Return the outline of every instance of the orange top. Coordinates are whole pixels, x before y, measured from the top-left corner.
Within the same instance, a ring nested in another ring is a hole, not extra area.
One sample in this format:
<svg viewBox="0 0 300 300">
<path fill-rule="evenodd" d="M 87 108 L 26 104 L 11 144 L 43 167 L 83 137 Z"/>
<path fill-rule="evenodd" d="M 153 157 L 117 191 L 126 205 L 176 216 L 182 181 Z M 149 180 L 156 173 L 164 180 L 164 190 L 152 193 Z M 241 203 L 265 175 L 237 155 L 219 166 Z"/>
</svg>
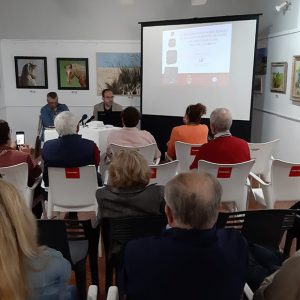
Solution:
<svg viewBox="0 0 300 300">
<path fill-rule="evenodd" d="M 184 125 L 178 126 L 173 128 L 171 134 L 170 139 L 167 144 L 168 147 L 167 152 L 168 156 L 173 159 L 176 159 L 175 146 L 175 142 L 178 141 L 194 144 L 203 144 L 207 143 L 208 132 L 208 128 L 207 125 L 204 125 L 201 124 L 197 125 Z"/>
</svg>

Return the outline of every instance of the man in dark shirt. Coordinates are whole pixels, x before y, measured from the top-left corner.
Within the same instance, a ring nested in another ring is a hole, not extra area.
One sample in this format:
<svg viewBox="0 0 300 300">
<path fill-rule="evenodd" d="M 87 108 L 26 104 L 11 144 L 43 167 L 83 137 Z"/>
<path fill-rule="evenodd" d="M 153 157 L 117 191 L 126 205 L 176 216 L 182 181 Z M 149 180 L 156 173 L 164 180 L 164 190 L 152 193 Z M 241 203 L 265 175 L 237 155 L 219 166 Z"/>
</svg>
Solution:
<svg viewBox="0 0 300 300">
<path fill-rule="evenodd" d="M 216 179 L 210 175 L 191 172 L 192 173 L 181 173 L 167 183 L 165 190 L 165 199 L 166 203 L 165 210 L 170 228 L 166 230 L 159 236 L 139 239 L 129 242 L 125 250 L 124 263 L 121 279 L 121 289 L 127 296 L 127 300 L 148 299 L 163 300 L 167 299 L 178 300 L 186 299 L 225 300 L 240 300 L 246 279 L 248 260 L 248 250 L 246 242 L 239 232 L 234 229 L 216 229 L 215 225 L 218 215 L 218 208 L 222 194 L 220 185 Z"/>
<path fill-rule="evenodd" d="M 105 123 L 114 125 L 115 126 L 121 126 L 121 118 L 119 114 L 119 120 L 116 120 L 116 112 L 121 112 L 123 108 L 122 107 L 122 106 L 117 103 L 114 102 L 114 96 L 112 90 L 108 89 L 104 89 L 102 92 L 102 99 L 103 101 L 99 103 L 94 106 L 93 114 L 95 118 L 95 120 L 99 120 L 98 119 L 99 112 L 102 115 L 105 120 Z M 117 123 L 116 122 L 120 124 L 114 124 L 112 123 Z"/>
</svg>

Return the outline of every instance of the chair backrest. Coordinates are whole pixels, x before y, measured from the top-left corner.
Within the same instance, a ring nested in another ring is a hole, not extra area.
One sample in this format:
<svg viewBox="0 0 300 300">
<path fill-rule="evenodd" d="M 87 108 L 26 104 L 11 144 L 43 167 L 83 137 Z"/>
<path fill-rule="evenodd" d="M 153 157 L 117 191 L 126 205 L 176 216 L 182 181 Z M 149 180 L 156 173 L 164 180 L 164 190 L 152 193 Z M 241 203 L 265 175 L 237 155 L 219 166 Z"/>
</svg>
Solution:
<svg viewBox="0 0 300 300">
<path fill-rule="evenodd" d="M 278 249 L 280 242 L 285 231 L 293 227 L 296 216 L 297 210 L 285 209 L 265 209 L 263 210 L 255 210 L 235 212 L 220 212 L 218 219 L 216 224 L 218 228 L 234 228 L 240 230 L 241 232 L 247 240 L 267 247 Z"/>
<path fill-rule="evenodd" d="M 28 187 L 27 185 L 28 179 L 28 164 L 24 162 L 19 164 L 7 167 L 1 167 L 0 170 L 0 174 L 3 179 L 8 182 L 15 186 L 19 192 L 24 198 L 26 201 L 27 206 L 31 208 L 33 203 L 29 203 L 27 198 L 26 195 Z"/>
<path fill-rule="evenodd" d="M 201 144 L 191 144 L 178 141 L 176 141 L 175 144 L 176 159 L 179 161 L 179 172 L 186 172 L 190 171 L 190 166 L 194 160 L 196 155 L 198 152 L 201 146 Z"/>
<path fill-rule="evenodd" d="M 38 230 L 38 240 L 40 245 L 45 245 L 49 247 L 53 248 L 61 252 L 65 258 L 69 260 L 72 265 L 75 263 L 72 261 L 70 249 L 69 242 L 84 241 L 89 241 L 89 253 L 93 249 L 97 248 L 98 244 L 100 228 L 99 226 L 93 228 L 92 224 L 90 219 L 86 220 L 60 220 L 56 219 L 48 220 L 41 220 L 37 220 Z M 87 257 L 88 253 L 85 253 Z"/>
<path fill-rule="evenodd" d="M 272 141 L 264 143 L 249 143 L 250 153 L 251 159 L 255 159 L 255 164 L 253 165 L 252 172 L 256 174 L 262 174 L 266 176 L 269 171 L 270 163 L 269 163 L 275 146 L 279 141 L 279 139 L 277 139 Z"/>
<path fill-rule="evenodd" d="M 271 196 L 274 201 L 282 200 L 286 200 L 291 201 L 300 200 L 300 163 L 285 162 L 285 161 L 274 159 L 271 168 L 271 190 L 272 196 Z"/>
<path fill-rule="evenodd" d="M 175 160 L 170 162 L 158 165 L 151 165 L 149 166 L 151 171 L 150 181 L 151 185 L 152 183 L 156 183 L 160 185 L 164 185 L 177 174 L 178 168 L 178 160 Z"/>
<path fill-rule="evenodd" d="M 220 164 L 208 162 L 209 161 L 200 160 L 198 163 L 198 172 L 205 172 L 209 173 L 218 179 L 221 184 L 223 190 L 222 197 L 222 202 L 235 202 L 238 210 L 246 210 L 247 198 L 247 194 L 246 181 L 252 167 L 255 161 L 251 160 L 246 162 L 234 164 Z"/>
<path fill-rule="evenodd" d="M 106 292 L 112 283 L 113 274 L 112 270 L 118 267 L 120 262 L 122 258 L 122 252 L 124 248 L 128 241 L 138 238 L 152 235 L 159 234 L 167 224 L 166 216 L 162 215 L 146 215 L 142 216 L 119 218 L 105 218 L 101 220 L 101 224 L 103 241 L 105 251 L 106 261 L 105 267 L 106 269 Z"/>
<path fill-rule="evenodd" d="M 116 286 L 110 286 L 107 294 L 107 299 L 105 300 L 119 300 L 119 296 L 118 287 Z"/>
<path fill-rule="evenodd" d="M 151 144 L 143 146 L 133 146 L 135 147 L 130 146 L 126 146 L 114 144 L 111 144 L 110 146 L 113 154 L 117 152 L 122 149 L 128 149 L 137 151 L 147 160 L 148 164 L 153 164 L 155 155 L 156 147 L 157 147 L 156 143 L 152 143 L 154 144 Z"/>
<path fill-rule="evenodd" d="M 94 165 L 90 165 L 88 166 L 73 168 L 59 168 L 49 167 L 48 170 L 49 177 L 48 200 L 48 218 L 51 218 L 53 209 L 60 211 L 87 211 L 96 210 L 97 204 L 95 194 L 98 187 L 97 180 L 96 169 Z"/>
</svg>

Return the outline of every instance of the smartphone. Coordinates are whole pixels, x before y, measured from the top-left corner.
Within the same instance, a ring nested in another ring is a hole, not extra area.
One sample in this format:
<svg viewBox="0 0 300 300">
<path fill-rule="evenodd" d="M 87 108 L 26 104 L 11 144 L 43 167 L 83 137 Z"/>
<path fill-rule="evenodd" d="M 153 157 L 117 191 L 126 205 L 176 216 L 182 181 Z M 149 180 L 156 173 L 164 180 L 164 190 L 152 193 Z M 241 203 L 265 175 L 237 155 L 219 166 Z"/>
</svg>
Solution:
<svg viewBox="0 0 300 300">
<path fill-rule="evenodd" d="M 16 134 L 16 140 L 17 146 L 24 145 L 25 143 L 25 133 L 22 131 L 17 131 Z"/>
</svg>

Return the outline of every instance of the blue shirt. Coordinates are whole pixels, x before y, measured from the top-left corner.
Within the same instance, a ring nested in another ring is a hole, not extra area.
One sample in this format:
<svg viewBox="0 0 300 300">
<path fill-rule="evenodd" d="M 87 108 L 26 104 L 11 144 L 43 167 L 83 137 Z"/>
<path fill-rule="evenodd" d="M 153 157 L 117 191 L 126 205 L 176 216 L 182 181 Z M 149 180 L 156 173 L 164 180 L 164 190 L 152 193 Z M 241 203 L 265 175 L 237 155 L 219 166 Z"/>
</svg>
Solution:
<svg viewBox="0 0 300 300">
<path fill-rule="evenodd" d="M 69 262 L 63 257 L 61 253 L 51 248 L 43 247 L 39 255 L 28 260 L 27 278 L 29 283 L 30 293 L 28 300 L 68 300 L 72 299 L 73 294 L 72 288 L 68 284 L 71 274 L 71 266 Z"/>
<path fill-rule="evenodd" d="M 43 128 L 48 127 L 53 127 L 54 125 L 54 120 L 57 114 L 64 111 L 69 111 L 69 107 L 68 109 L 67 105 L 58 103 L 56 110 L 52 110 L 48 105 L 48 104 L 42 107 L 40 112 L 41 116 L 41 120 Z"/>
</svg>

